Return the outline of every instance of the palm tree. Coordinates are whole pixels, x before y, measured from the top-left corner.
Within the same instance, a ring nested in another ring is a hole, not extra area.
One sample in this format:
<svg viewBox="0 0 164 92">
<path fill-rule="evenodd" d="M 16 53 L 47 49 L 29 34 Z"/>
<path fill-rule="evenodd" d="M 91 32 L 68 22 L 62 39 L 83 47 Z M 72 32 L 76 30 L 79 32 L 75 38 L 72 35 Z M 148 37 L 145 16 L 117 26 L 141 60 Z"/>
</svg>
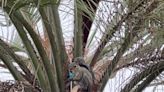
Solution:
<svg viewBox="0 0 164 92">
<path fill-rule="evenodd" d="M 68 65 L 72 59 L 79 56 L 83 57 L 93 70 L 95 77 L 94 92 L 102 92 L 109 79 L 117 76 L 117 72 L 122 71 L 122 69 L 131 67 L 134 69 L 140 70 L 139 72 L 135 71 L 135 73 L 125 85 L 121 87 L 120 92 L 128 92 L 132 91 L 139 92 L 145 89 L 154 80 L 161 76 L 164 69 L 163 66 L 164 52 L 163 48 L 164 44 L 163 18 L 164 0 L 115 0 L 111 1 L 89 0 L 38 0 L 1 0 L 1 16 L 5 20 L 0 21 L 2 29 L 7 26 L 7 32 L 3 33 L 5 31 L 1 29 L 0 50 L 0 58 L 3 63 L 1 66 L 7 68 L 13 76 L 15 80 L 20 81 L 27 82 L 35 88 L 33 89 L 41 88 L 45 92 L 66 92 L 66 87 L 65 82 L 67 79 L 66 74 L 67 76 Z M 9 31 L 11 27 L 16 30 Z M 19 69 L 14 65 L 18 64 Z M 24 90 L 28 92 L 30 90 Z"/>
</svg>

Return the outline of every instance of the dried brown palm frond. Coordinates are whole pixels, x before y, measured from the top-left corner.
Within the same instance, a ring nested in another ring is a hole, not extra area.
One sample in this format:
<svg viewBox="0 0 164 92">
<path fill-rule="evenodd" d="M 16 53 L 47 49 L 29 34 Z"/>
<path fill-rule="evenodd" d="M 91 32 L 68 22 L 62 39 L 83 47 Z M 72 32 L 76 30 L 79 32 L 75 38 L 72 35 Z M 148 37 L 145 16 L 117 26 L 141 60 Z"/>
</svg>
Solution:
<svg viewBox="0 0 164 92">
<path fill-rule="evenodd" d="M 20 82 L 12 81 L 8 81 L 4 82 L 0 82 L 0 92 L 41 92 L 41 89 L 37 88 L 35 88 L 29 84 L 28 83 L 19 81 Z"/>
</svg>

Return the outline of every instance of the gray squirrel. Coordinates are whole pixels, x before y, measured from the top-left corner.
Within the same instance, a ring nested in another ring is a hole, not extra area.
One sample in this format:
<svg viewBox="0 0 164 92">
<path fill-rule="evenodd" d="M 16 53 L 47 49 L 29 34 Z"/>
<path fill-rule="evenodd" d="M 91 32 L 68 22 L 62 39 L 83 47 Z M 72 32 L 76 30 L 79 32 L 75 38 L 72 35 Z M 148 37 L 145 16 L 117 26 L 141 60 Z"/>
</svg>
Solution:
<svg viewBox="0 0 164 92">
<path fill-rule="evenodd" d="M 91 68 L 88 64 L 86 64 L 83 57 L 77 57 L 73 59 L 73 63 L 74 62 L 81 67 L 83 67 L 87 69 L 87 71 L 88 69 L 90 73 L 91 71 L 91 73 L 94 81 L 95 77 L 94 74 Z"/>
<path fill-rule="evenodd" d="M 69 72 L 70 70 L 69 75 L 70 77 L 69 78 L 75 85 L 79 85 L 80 87 L 80 92 L 92 92 L 93 80 L 93 75 L 91 71 L 91 67 L 90 69 L 89 66 L 88 67 L 86 63 L 85 65 L 84 59 L 82 57 L 78 57 L 74 59 L 72 63 L 69 64 Z"/>
</svg>

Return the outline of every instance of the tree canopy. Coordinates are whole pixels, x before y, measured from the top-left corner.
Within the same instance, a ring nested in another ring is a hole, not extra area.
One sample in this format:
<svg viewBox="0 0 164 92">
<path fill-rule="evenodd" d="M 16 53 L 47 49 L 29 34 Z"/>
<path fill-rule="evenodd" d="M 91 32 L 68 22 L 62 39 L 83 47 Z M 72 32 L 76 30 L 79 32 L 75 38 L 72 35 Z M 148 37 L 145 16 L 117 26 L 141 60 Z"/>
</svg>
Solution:
<svg viewBox="0 0 164 92">
<path fill-rule="evenodd" d="M 1 59 L 0 67 L 8 69 L 16 81 L 21 82 L 28 83 L 29 87 L 38 91 L 43 90 L 43 92 L 71 92 L 67 87 L 66 89 L 66 84 L 68 69 L 68 64 L 72 62 L 73 58 L 78 57 L 83 57 L 85 61 L 92 69 L 95 77 L 95 83 L 93 87 L 94 92 L 102 92 L 107 84 L 107 82 L 115 78 L 119 77 L 119 81 L 124 78 L 118 75 L 125 69 L 131 69 L 134 73 L 124 83 L 120 83 L 117 90 L 116 85 L 112 85 L 113 88 L 119 92 L 131 92 L 129 91 L 139 92 L 143 91 L 146 87 L 150 86 L 155 88 L 163 83 L 164 57 L 164 1 L 162 0 L 0 0 L 0 52 L 0 61 Z M 129 76 L 125 72 L 124 76 Z M 25 92 L 29 92 L 29 90 L 25 90 Z"/>
</svg>

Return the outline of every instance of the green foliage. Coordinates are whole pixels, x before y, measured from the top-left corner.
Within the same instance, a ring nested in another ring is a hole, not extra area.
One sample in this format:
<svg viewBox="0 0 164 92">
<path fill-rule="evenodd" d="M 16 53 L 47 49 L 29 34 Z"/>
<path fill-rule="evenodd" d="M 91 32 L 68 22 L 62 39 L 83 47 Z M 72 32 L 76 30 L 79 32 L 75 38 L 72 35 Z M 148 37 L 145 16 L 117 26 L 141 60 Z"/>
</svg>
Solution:
<svg viewBox="0 0 164 92">
<path fill-rule="evenodd" d="M 79 56 L 83 57 L 90 62 L 90 66 L 96 71 L 100 71 L 96 68 L 102 66 L 103 71 L 100 78 L 96 76 L 96 81 L 99 80 L 95 86 L 95 91 L 102 91 L 113 73 L 115 75 L 111 78 L 115 78 L 117 72 L 121 71 L 125 67 L 133 67 L 132 64 L 136 64 L 134 65 L 138 67 L 142 60 L 162 62 L 163 61 L 154 59 L 152 60 L 146 59 L 151 57 L 160 58 L 153 54 L 157 49 L 158 56 L 162 56 L 161 54 L 164 43 L 164 30 L 163 32 L 164 24 L 164 4 L 163 0 L 132 0 L 114 1 L 84 0 L 79 0 L 69 1 L 70 6 L 64 5 L 65 1 L 55 0 L 1 0 L 0 16 L 5 19 L 6 18 L 5 22 L 0 20 L 0 23 L 2 30 L 0 37 L 4 43 L 0 43 L 0 59 L 7 67 L 15 79 L 21 81 L 27 81 L 32 85 L 41 87 L 44 92 L 65 92 L 67 91 L 65 83 L 67 79 L 66 75 L 68 70 L 67 66 L 70 61 L 74 58 Z M 162 73 L 163 69 L 162 70 L 157 67 L 155 63 L 144 62 L 146 68 L 141 68 L 142 72 L 137 73 L 142 77 L 133 77 L 130 79 L 136 80 L 136 84 L 131 81 L 123 88 L 129 91 L 134 89 L 137 90 L 142 90 L 146 87 Z M 28 67 L 28 64 L 20 57 L 25 57 L 22 55 L 17 55 L 16 52 L 20 52 L 28 54 L 27 58 L 32 68 Z M 66 29 L 73 27 L 70 34 L 69 32 L 65 38 L 67 32 L 63 26 L 62 21 L 68 19 L 70 20 L 64 23 L 67 23 Z M 144 71 L 147 71 L 147 67 L 151 67 L 152 65 L 156 67 L 160 72 L 152 73 L 156 70 L 149 71 L 145 73 Z M 70 47 L 68 47 L 66 42 L 69 36 L 72 39 L 69 43 Z M 143 87 L 136 87 L 140 81 L 146 86 Z M 85 32 L 88 32 L 86 38 L 88 39 L 85 44 L 84 40 Z M 19 67 L 22 71 L 16 68 L 13 62 L 18 64 L 21 67 Z M 64 10 L 63 8 L 61 11 L 59 6 L 63 6 L 68 7 Z M 67 16 L 63 18 L 62 12 L 66 12 Z M 10 27 L 14 27 L 14 32 L 9 31 Z M 8 28 L 5 33 L 7 35 L 4 35 L 4 28 Z M 131 83 L 135 84 L 129 88 L 128 87 Z M 30 73 L 32 77 L 33 76 L 32 80 L 29 79 Z M 13 33 L 14 39 L 10 38 Z M 68 24 L 71 20 L 73 24 Z M 43 28 L 38 29 L 38 25 Z M 97 31 L 92 31 L 94 27 Z M 121 60 L 126 60 L 126 62 L 122 62 Z M 91 27 L 88 27 L 89 24 L 93 26 Z M 144 81 L 143 80 L 144 78 L 148 78 Z M 8 46 L 6 48 L 4 44 Z M 67 9 L 70 10 L 68 13 Z M 87 30 L 84 28 L 85 26 Z"/>
</svg>

